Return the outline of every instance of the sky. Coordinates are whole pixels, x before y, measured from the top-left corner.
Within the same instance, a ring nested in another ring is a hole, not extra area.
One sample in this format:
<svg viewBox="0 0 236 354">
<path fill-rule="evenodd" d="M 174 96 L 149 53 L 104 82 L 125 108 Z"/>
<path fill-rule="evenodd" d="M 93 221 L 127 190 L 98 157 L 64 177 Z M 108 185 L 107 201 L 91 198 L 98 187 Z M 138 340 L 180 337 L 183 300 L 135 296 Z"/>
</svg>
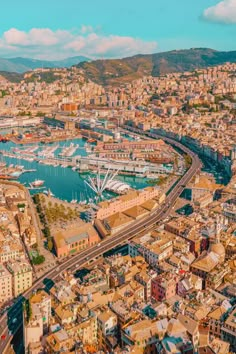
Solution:
<svg viewBox="0 0 236 354">
<path fill-rule="evenodd" d="M 103 0 L 8 0 L 1 3 L 0 16 L 0 57 L 9 58 L 18 56 L 42 59 L 53 60 L 81 55 L 93 58 L 119 58 L 134 55 L 139 53 L 146 54 L 171 50 L 204 47 L 220 50 L 235 50 L 236 26 L 236 0 Z"/>
</svg>

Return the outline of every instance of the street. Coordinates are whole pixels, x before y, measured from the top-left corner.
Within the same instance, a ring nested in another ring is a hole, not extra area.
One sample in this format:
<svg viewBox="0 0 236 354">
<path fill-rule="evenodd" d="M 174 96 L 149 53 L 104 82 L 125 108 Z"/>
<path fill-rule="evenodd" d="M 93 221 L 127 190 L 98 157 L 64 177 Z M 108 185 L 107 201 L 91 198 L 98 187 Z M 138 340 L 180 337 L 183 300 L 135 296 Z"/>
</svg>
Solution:
<svg viewBox="0 0 236 354">
<path fill-rule="evenodd" d="M 111 237 L 103 240 L 99 245 L 96 245 L 85 250 L 65 261 L 61 264 L 54 267 L 34 282 L 33 286 L 22 294 L 27 300 L 31 294 L 40 287 L 44 287 L 43 282 L 45 278 L 55 280 L 62 271 L 72 269 L 73 272 L 85 265 L 90 259 L 95 259 L 99 256 L 115 247 L 132 238 L 138 234 L 152 228 L 159 222 L 167 217 L 170 213 L 174 204 L 192 178 L 201 169 L 201 162 L 197 155 L 180 143 L 168 138 L 158 136 L 158 135 L 145 133 L 150 137 L 158 139 L 160 138 L 181 150 L 192 158 L 192 164 L 185 174 L 180 179 L 157 210 L 153 211 L 150 215 L 143 219 L 134 222 L 129 226 Z M 17 323 L 15 325 L 20 325 L 20 321 L 22 321 L 22 309 L 15 306 L 13 311 L 14 317 L 10 316 L 12 309 L 11 307 L 0 319 L 0 325 L 2 329 L 1 333 L 6 335 L 6 338 L 0 342 L 0 353 L 3 353 L 6 346 L 11 337 L 9 333 L 9 328 L 14 335 L 15 329 L 14 324 L 12 322 L 12 318 L 17 318 Z"/>
</svg>

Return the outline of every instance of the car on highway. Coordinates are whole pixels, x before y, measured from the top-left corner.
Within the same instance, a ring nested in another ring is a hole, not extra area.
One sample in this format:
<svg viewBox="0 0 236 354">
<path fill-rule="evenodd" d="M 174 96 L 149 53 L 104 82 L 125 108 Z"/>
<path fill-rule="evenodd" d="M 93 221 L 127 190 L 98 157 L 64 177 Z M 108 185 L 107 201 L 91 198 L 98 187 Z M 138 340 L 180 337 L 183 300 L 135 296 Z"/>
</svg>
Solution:
<svg viewBox="0 0 236 354">
<path fill-rule="evenodd" d="M 167 222 L 168 220 L 169 222 L 169 218 L 164 218 L 166 219 L 162 220 L 163 223 Z"/>
<path fill-rule="evenodd" d="M 4 334 L 1 335 L 1 340 L 5 340 L 6 339 L 6 335 Z"/>
<path fill-rule="evenodd" d="M 150 229 L 151 224 L 155 225 L 155 222 L 160 223 L 162 215 L 165 218 L 164 223 L 168 216 L 180 193 L 180 191 L 178 191 L 179 185 L 176 185 L 170 193 L 165 202 L 164 211 L 157 210 L 158 215 L 153 218 L 145 220 L 137 225 L 137 231 L 139 232 L 145 228 Z M 82 262 L 80 263 L 87 263 L 94 262 L 94 257 L 97 258 L 94 254 L 102 253 L 101 249 L 95 250 L 96 245 L 91 251 L 89 251 L 90 256 L 86 256 L 84 250 L 81 256 Z M 78 261 L 78 257 L 76 258 L 72 258 L 76 255 L 74 254 L 61 260 L 61 262 L 65 262 L 65 264 L 61 265 L 61 269 L 67 269 L 72 267 Z M 192 161 L 195 163 L 193 165 L 187 173 L 186 176 L 179 184 L 184 184 L 184 182 L 187 186 L 190 179 L 196 172 L 196 168 L 195 167 L 196 161 Z M 135 227 L 131 227 L 131 231 L 128 227 L 127 231 L 122 231 L 122 233 L 119 232 L 118 237 L 119 242 L 125 238 L 129 235 L 135 234 L 136 225 Z M 113 242 L 110 243 L 105 241 L 106 242 L 102 242 L 103 250 L 108 250 L 114 247 L 113 246 Z M 58 274 L 54 269 L 54 273 L 49 273 L 53 280 L 57 280 Z M 9 322 L 15 323 L 15 319 L 14 317 L 19 315 L 13 311 L 11 314 L 9 310 L 12 321 Z M 7 331 L 7 325 L 5 325 L 1 333 L 3 334 L 3 330 Z M 30 294 L 31 290 L 27 290 L 26 297 Z M 189 154 L 188 150 L 185 148 L 182 150 Z M 175 142 L 174 146 L 182 146 Z M 33 289 L 36 288 L 37 284 L 33 284 Z M 168 142 L 171 142 L 171 139 L 164 139 Z M 43 276 L 43 284 L 44 284 L 46 279 Z M 21 322 L 20 316 L 16 320 Z M 0 346 L 4 347 L 7 341 Z M 50 284 L 46 284 L 46 288 L 48 288 Z M 154 137 L 158 138 L 158 135 L 154 135 Z M 118 244 L 115 240 L 114 244 Z M 65 260 L 70 260 L 66 263 Z M 80 265 L 79 262 L 76 266 Z M 195 157 L 193 154 L 191 156 Z M 56 264 L 55 268 L 58 266 Z M 1 348 L 0 353 L 1 354 Z"/>
</svg>

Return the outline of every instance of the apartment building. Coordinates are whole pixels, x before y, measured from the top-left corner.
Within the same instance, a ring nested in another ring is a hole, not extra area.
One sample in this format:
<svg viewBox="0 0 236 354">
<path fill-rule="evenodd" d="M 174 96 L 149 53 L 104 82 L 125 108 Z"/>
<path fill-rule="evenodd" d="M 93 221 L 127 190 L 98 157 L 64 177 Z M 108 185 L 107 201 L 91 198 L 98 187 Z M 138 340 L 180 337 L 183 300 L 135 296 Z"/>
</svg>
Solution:
<svg viewBox="0 0 236 354">
<path fill-rule="evenodd" d="M 221 328 L 221 339 L 229 343 L 230 343 L 231 348 L 236 348 L 236 309 L 234 309 L 228 317 L 224 323 Z"/>
<path fill-rule="evenodd" d="M 0 263 L 0 304 L 7 301 L 11 299 L 13 295 L 12 292 L 12 276 L 11 274 L 4 265 Z"/>
<path fill-rule="evenodd" d="M 103 349 L 105 351 L 111 352 L 115 347 L 117 343 L 116 341 L 117 333 L 117 317 L 110 309 L 106 309 L 106 310 L 101 312 L 98 316 L 97 318 L 98 328 L 98 339 L 99 347 Z"/>
<path fill-rule="evenodd" d="M 133 346 L 135 353 L 145 353 L 149 354 L 158 352 L 156 347 L 159 342 L 165 335 L 168 324 L 168 320 L 165 318 L 158 321 L 154 321 L 149 319 L 144 319 L 140 321 L 136 321 L 127 325 L 123 326 L 121 334 L 121 338 L 123 345 Z"/>
<path fill-rule="evenodd" d="M 0 245 L 0 262 L 6 262 L 17 259 L 24 258 L 24 252 L 22 246 L 18 240 L 14 239 L 9 239 L 9 243 L 7 239 L 1 247 Z"/>
<path fill-rule="evenodd" d="M 142 255 L 145 259 L 148 264 L 153 265 L 157 265 L 157 263 L 169 257 L 173 254 L 173 238 L 169 236 L 165 235 L 165 233 L 158 233 L 157 231 L 153 231 L 150 235 L 146 235 L 136 238 L 129 242 L 129 253 L 132 257 L 136 257 L 138 255 Z"/>
<path fill-rule="evenodd" d="M 51 298 L 44 290 L 40 290 L 32 296 L 28 301 L 28 304 L 24 306 L 23 321 L 23 329 L 25 352 L 30 353 L 29 345 L 40 343 L 42 336 L 48 332 L 49 325 L 49 321 L 51 316 Z"/>
<path fill-rule="evenodd" d="M 157 301 L 163 301 L 167 300 L 172 297 L 176 294 L 176 291 L 177 277 L 170 273 L 168 273 L 164 275 L 159 275 L 154 279 L 152 279 L 151 291 L 152 297 L 153 298 Z"/>
<path fill-rule="evenodd" d="M 13 290 L 13 296 L 16 297 L 32 286 L 32 269 L 29 263 L 28 263 L 24 260 L 15 260 L 13 261 L 9 261 L 7 264 L 7 268 L 9 272 L 10 272 L 12 276 Z"/>
</svg>

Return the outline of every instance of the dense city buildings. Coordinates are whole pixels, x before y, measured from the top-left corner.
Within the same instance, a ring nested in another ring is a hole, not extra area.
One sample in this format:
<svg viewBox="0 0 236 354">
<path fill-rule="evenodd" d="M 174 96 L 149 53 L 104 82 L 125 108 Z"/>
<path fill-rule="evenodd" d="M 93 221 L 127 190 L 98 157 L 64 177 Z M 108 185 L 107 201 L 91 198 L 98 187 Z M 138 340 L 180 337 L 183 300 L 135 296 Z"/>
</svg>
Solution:
<svg viewBox="0 0 236 354">
<path fill-rule="evenodd" d="M 149 354 L 200 353 L 230 354 L 236 351 L 235 301 L 236 297 L 236 98 L 235 64 L 226 64 L 188 72 L 167 74 L 159 77 L 144 77 L 116 87 L 99 85 L 84 79 L 82 71 L 76 67 L 69 69 L 38 69 L 25 74 L 22 81 L 14 84 L 4 80 L 0 81 L 0 128 L 11 128 L 1 139 L 1 144 L 7 144 L 9 140 L 16 145 L 8 151 L 3 149 L 2 155 L 6 158 L 17 156 L 36 165 L 68 169 L 84 177 L 83 190 L 75 191 L 89 195 L 87 199 L 60 200 L 49 190 L 35 194 L 33 205 L 28 190 L 34 193 L 35 187 L 43 185 L 44 181 L 36 180 L 27 188 L 19 183 L 3 181 L 23 172 L 21 168 L 10 166 L 1 161 L 0 216 L 0 304 L 5 314 L 10 301 L 25 295 L 23 306 L 9 321 L 20 319 L 19 313 L 23 315 L 23 334 L 25 354 L 51 353 L 145 353 Z M 147 182 L 139 189 L 116 178 L 119 175 Z M 51 70 L 58 78 L 48 84 L 40 78 L 44 70 Z M 84 139 L 81 149 L 73 142 L 60 147 L 57 142 L 78 138 Z M 197 154 L 202 161 L 194 170 Z M 61 178 L 54 173 L 55 184 Z"/>
<path fill-rule="evenodd" d="M 1 284 L 0 289 L 0 303 L 2 304 L 7 301 L 8 301 L 22 293 L 32 285 L 32 268 L 29 261 L 26 247 L 30 244 L 30 240 L 26 236 L 30 228 L 31 231 L 33 243 L 36 243 L 36 231 L 33 225 L 31 211 L 28 205 L 28 199 L 27 192 L 19 183 L 1 182 L 0 185 L 0 218 L 1 222 L 0 231 L 0 280 Z"/>
</svg>

